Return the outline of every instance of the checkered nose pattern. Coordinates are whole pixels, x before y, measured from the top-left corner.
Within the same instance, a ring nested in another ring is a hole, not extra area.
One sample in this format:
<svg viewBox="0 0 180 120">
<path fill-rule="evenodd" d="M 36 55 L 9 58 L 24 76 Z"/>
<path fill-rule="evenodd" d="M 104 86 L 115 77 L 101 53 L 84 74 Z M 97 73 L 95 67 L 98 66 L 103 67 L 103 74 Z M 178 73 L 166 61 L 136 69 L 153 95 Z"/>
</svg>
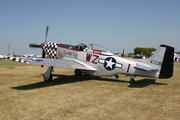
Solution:
<svg viewBox="0 0 180 120">
<path fill-rule="evenodd" d="M 56 59 L 54 58 L 56 58 L 56 56 L 57 52 L 56 54 L 57 50 L 58 43 L 57 43 L 48 42 L 44 44 L 43 48 L 48 57 Z"/>
</svg>

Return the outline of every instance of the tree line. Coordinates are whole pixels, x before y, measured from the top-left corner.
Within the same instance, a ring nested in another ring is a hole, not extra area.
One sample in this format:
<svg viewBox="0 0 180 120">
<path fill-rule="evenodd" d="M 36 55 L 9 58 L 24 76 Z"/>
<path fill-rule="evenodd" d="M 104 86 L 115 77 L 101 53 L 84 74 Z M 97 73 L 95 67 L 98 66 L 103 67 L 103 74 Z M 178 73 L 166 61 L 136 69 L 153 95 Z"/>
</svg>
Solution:
<svg viewBox="0 0 180 120">
<path fill-rule="evenodd" d="M 148 48 L 140 47 L 136 47 L 134 50 L 134 55 L 141 54 L 139 55 L 151 56 L 153 51 L 154 52 L 157 50 L 154 48 Z"/>
</svg>

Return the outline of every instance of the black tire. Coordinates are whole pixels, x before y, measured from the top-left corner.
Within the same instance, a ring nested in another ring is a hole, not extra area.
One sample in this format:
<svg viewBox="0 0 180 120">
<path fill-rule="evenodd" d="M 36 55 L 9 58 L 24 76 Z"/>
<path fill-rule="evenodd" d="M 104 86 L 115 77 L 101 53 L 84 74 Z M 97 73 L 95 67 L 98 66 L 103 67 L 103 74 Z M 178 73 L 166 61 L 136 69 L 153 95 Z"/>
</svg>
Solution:
<svg viewBox="0 0 180 120">
<path fill-rule="evenodd" d="M 76 73 L 74 74 L 79 76 L 82 75 L 82 72 L 79 71 L 81 70 L 75 69 L 74 73 Z"/>
</svg>

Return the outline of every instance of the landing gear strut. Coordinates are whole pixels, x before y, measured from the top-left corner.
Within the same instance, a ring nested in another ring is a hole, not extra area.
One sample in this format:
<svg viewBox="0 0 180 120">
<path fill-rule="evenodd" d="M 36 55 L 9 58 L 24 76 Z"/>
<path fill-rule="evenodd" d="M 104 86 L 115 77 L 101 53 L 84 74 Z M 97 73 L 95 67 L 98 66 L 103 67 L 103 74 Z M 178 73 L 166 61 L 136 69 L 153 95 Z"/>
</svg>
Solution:
<svg viewBox="0 0 180 120">
<path fill-rule="evenodd" d="M 53 77 L 52 78 L 53 66 L 49 66 L 49 67 L 43 77 L 44 77 L 44 81 L 51 81 Z"/>
</svg>

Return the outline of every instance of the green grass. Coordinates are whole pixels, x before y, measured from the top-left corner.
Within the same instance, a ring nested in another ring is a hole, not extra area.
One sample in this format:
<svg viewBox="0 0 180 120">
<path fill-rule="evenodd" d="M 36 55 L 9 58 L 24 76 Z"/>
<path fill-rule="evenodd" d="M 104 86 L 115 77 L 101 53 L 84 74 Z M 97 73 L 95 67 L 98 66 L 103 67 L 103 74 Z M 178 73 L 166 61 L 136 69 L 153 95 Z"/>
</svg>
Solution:
<svg viewBox="0 0 180 120">
<path fill-rule="evenodd" d="M 44 83 L 42 74 L 46 71 L 47 67 L 42 68 L 38 65 L 29 65 L 7 60 L 0 60 L 0 119 L 5 120 L 5 119 L 32 120 L 50 119 L 73 120 L 90 120 L 94 119 L 99 120 L 110 119 L 114 120 L 127 119 L 127 120 L 132 119 L 140 120 L 149 119 L 168 119 L 172 120 L 180 118 L 180 73 L 180 62 L 174 62 L 174 74 L 172 78 L 168 79 L 159 79 L 140 77 L 135 77 L 136 83 L 131 85 L 128 78 L 121 74 L 119 79 L 115 79 L 106 77 L 94 77 L 85 75 L 79 76 L 74 76 L 74 69 L 54 67 L 55 72 L 53 72 L 53 81 Z"/>
</svg>

